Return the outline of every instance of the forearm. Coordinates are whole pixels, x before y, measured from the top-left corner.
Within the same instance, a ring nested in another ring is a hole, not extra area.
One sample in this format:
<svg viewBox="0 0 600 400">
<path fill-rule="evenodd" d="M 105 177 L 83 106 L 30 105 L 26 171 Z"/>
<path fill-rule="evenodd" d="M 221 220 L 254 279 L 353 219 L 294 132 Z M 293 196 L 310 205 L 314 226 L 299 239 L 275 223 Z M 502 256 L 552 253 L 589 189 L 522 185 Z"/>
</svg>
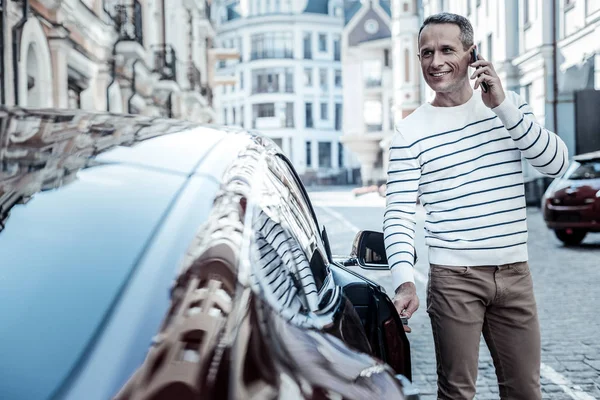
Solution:
<svg viewBox="0 0 600 400">
<path fill-rule="evenodd" d="M 415 247 L 415 224 L 416 206 L 420 176 L 420 166 L 418 160 L 413 156 L 408 147 L 401 138 L 397 138 L 390 150 L 390 159 L 386 192 L 386 210 L 384 216 L 383 226 L 385 246 L 392 277 L 392 281 L 395 288 L 406 282 L 414 282 L 414 275 L 413 270 L 416 252 Z"/>
<path fill-rule="evenodd" d="M 536 120 L 529 106 L 525 103 L 519 108 L 507 97 L 502 104 L 497 107 L 492 109 L 498 116 L 506 128 L 513 139 L 515 144 L 529 163 L 541 173 L 552 177 L 561 175 L 568 168 L 568 150 L 564 142 L 557 135 L 541 126 Z"/>
</svg>

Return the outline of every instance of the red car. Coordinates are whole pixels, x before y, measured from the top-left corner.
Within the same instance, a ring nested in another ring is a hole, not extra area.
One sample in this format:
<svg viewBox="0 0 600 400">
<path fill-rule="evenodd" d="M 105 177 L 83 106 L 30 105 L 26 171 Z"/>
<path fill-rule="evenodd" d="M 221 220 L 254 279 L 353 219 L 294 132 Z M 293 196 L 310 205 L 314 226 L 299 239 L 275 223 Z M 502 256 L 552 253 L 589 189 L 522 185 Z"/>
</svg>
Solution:
<svg viewBox="0 0 600 400">
<path fill-rule="evenodd" d="M 584 239 L 588 232 L 600 232 L 600 150 L 596 152 L 575 156 L 569 168 L 563 177 L 555 179 L 546 191 L 542 199 L 542 204 L 544 219 L 548 227 L 554 231 L 558 239 L 568 245 L 577 245 Z"/>
</svg>

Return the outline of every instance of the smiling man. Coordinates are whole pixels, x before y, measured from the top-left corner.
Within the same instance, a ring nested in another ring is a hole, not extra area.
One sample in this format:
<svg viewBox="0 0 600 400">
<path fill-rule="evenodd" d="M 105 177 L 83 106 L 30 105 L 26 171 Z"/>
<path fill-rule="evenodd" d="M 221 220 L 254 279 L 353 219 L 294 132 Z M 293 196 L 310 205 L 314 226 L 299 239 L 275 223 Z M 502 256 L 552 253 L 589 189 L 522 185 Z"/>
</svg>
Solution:
<svg viewBox="0 0 600 400">
<path fill-rule="evenodd" d="M 425 235 L 430 265 L 427 303 L 435 344 L 438 379 L 438 398 L 456 400 L 474 398 L 478 366 L 479 340 L 482 333 L 493 357 L 502 399 L 541 399 L 540 380 L 540 336 L 536 305 L 528 263 L 526 211 L 522 169 L 522 157 L 541 173 L 553 177 L 560 176 L 568 167 L 568 151 L 563 141 L 536 121 L 529 105 L 513 92 L 505 92 L 492 64 L 480 57 L 473 61 L 473 28 L 466 18 L 455 14 L 443 13 L 426 18 L 419 33 L 419 58 L 424 79 L 435 92 L 435 98 L 398 123 L 390 149 L 384 228 L 386 250 L 396 291 L 394 302 L 399 313 L 409 318 L 419 307 L 413 271 L 416 254 L 414 245 L 416 204 L 418 197 L 426 212 Z M 469 65 L 475 69 L 469 77 Z M 487 90 L 479 90 L 483 82 Z"/>
</svg>

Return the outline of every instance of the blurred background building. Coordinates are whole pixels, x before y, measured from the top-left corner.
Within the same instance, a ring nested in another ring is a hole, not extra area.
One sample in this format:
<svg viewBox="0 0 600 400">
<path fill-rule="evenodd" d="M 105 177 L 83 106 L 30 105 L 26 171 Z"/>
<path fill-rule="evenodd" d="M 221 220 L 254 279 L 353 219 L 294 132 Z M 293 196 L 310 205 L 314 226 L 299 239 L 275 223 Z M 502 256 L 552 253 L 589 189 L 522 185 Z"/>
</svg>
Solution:
<svg viewBox="0 0 600 400">
<path fill-rule="evenodd" d="M 394 130 L 395 121 L 406 117 L 421 104 L 420 87 L 420 69 L 416 58 L 417 34 L 419 27 L 418 2 L 398 0 L 373 0 L 369 1 L 347 0 L 345 4 L 345 22 L 342 41 L 342 52 L 344 99 L 344 114 L 342 143 L 349 148 L 359 161 L 361 176 L 363 184 L 377 183 L 385 180 L 388 161 L 388 149 Z"/>
<path fill-rule="evenodd" d="M 1 96 L 2 104 L 35 107 L 74 108 L 172 117 L 205 122 L 213 121 L 211 69 L 212 61 L 237 55 L 211 48 L 215 32 L 210 21 L 210 1 L 198 0 L 91 0 L 2 0 L 2 29 Z"/>
<path fill-rule="evenodd" d="M 221 47 L 236 49 L 241 55 L 239 60 L 218 63 L 219 74 L 234 78 L 215 93 L 215 104 L 219 110 L 218 121 L 230 125 L 239 125 L 249 129 L 257 129 L 274 140 L 291 159 L 305 183 L 345 183 L 353 179 L 348 166 L 348 157 L 341 143 L 343 95 L 342 91 L 341 38 L 344 20 L 343 0 L 216 0 L 214 6 L 213 20 L 217 33 L 217 42 Z"/>
</svg>

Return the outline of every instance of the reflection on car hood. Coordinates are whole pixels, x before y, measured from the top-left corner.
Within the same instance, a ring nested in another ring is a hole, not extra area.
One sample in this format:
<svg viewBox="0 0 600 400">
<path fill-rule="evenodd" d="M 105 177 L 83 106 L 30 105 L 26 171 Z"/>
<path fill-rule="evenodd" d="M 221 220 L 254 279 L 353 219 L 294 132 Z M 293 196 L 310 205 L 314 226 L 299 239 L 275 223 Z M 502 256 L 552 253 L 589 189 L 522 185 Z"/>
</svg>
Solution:
<svg viewBox="0 0 600 400">
<path fill-rule="evenodd" d="M 226 133 L 183 121 L 68 111 L 35 111 L 0 108 L 0 322 L 0 371 L 0 398 L 46 399 L 54 392 L 85 355 L 129 279 L 149 239 L 189 175 L 193 173 L 201 160 Z"/>
<path fill-rule="evenodd" d="M 191 173 L 200 159 L 219 141 L 227 134 L 223 131 L 200 126 L 190 122 L 139 116 L 106 114 L 61 110 L 34 110 L 0 108 L 0 231 L 14 204 L 27 202 L 35 193 L 59 187 L 73 180 L 78 170 L 91 164 L 104 163 L 124 163 L 185 174 Z"/>
</svg>

